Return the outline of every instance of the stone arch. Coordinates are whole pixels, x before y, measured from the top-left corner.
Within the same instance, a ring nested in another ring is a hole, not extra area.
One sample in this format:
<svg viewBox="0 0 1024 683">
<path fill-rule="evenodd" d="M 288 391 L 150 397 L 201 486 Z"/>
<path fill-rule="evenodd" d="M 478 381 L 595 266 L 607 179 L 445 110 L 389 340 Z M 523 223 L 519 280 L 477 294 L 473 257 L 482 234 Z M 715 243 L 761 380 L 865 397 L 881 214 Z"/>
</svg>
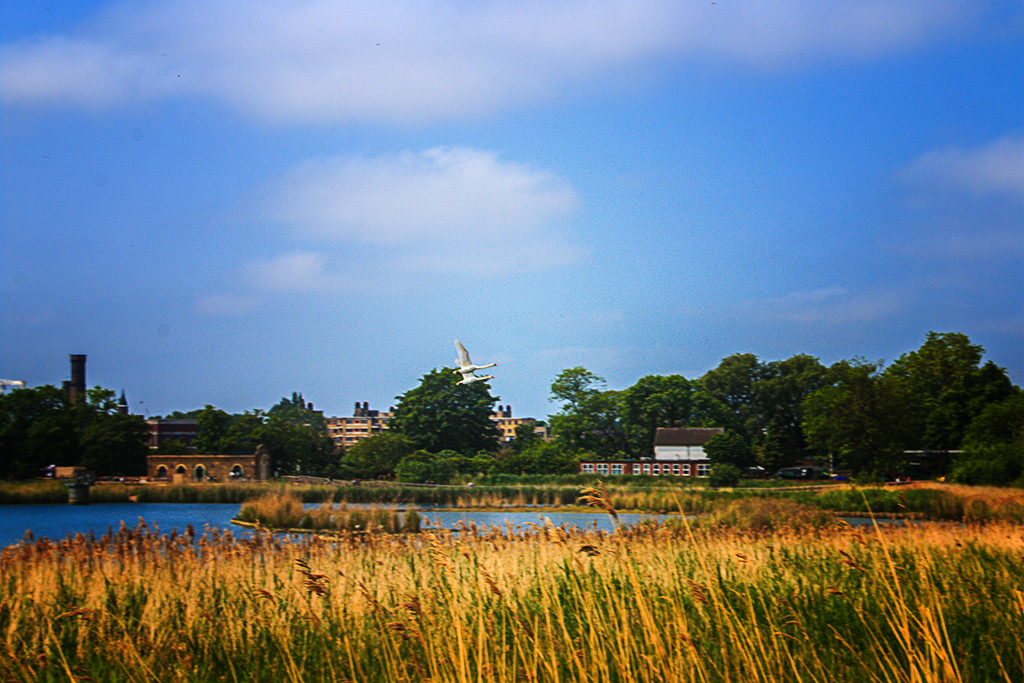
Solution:
<svg viewBox="0 0 1024 683">
<path fill-rule="evenodd" d="M 156 479 L 164 480 L 168 478 L 168 468 L 164 465 L 160 465 L 156 472 Z"/>
<path fill-rule="evenodd" d="M 245 472 L 244 467 L 240 464 L 235 463 L 232 467 L 229 473 L 229 477 L 236 479 L 241 479 L 245 477 Z"/>
<path fill-rule="evenodd" d="M 183 464 L 179 464 L 176 469 L 174 473 L 183 475 L 187 473 L 187 469 L 186 468 Z"/>
<path fill-rule="evenodd" d="M 206 479 L 207 475 L 207 470 L 203 464 L 198 464 L 193 471 L 193 479 L 198 482 Z"/>
</svg>

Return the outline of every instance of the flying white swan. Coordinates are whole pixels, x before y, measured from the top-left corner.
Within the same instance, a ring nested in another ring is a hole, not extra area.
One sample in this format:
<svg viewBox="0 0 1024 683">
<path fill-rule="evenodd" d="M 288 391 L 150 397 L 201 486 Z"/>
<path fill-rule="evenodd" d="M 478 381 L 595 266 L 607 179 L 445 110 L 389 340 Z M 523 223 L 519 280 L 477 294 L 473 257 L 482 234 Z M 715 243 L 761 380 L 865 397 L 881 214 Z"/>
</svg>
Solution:
<svg viewBox="0 0 1024 683">
<path fill-rule="evenodd" d="M 495 378 L 493 375 L 481 376 L 476 376 L 471 372 L 463 375 L 463 379 L 456 385 L 466 385 Z"/>
<path fill-rule="evenodd" d="M 466 381 L 466 376 L 473 374 L 475 370 L 479 370 L 498 365 L 495 363 L 479 366 L 473 364 L 465 347 L 457 340 L 455 340 L 455 345 L 457 349 L 458 357 L 455 362 L 460 367 L 453 373 L 464 375 L 464 380 L 458 384 L 467 383 L 472 383 Z M 479 378 L 473 381 L 480 381 Z"/>
</svg>

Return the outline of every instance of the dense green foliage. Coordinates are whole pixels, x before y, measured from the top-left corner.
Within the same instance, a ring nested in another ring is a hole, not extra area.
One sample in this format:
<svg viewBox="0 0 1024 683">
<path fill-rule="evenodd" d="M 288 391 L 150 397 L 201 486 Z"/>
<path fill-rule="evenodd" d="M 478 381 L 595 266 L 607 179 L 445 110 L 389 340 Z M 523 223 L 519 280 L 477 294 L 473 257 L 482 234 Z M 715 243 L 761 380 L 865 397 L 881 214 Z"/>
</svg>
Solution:
<svg viewBox="0 0 1024 683">
<path fill-rule="evenodd" d="M 458 375 L 449 369 L 434 369 L 423 377 L 419 386 L 398 397 L 398 403 L 389 422 L 389 431 L 404 435 L 419 448 L 435 453 L 450 450 L 470 457 L 480 451 L 492 452 L 497 449 L 500 433 L 490 418 L 498 397 L 491 396 L 486 381 L 460 386 Z"/>
<path fill-rule="evenodd" d="M 340 456 L 333 441 L 328 434 L 322 414 L 311 410 L 300 393 L 293 393 L 291 399 L 283 398 L 266 413 L 258 409 L 235 416 L 208 404 L 196 417 L 200 431 L 192 444 L 197 454 L 253 454 L 260 445 L 264 445 L 270 450 L 272 471 L 282 475 L 305 474 L 317 476 L 336 476 Z"/>
<path fill-rule="evenodd" d="M 582 367 L 576 367 L 562 371 L 551 385 L 551 401 L 561 402 L 561 410 L 550 417 L 551 431 L 561 446 L 570 452 L 588 451 L 604 458 L 615 458 L 628 457 L 628 445 L 620 414 L 620 392 L 603 390 L 605 380 Z"/>
<path fill-rule="evenodd" d="M 1015 409 L 1022 390 L 1011 383 L 1004 370 L 989 362 L 982 365 L 983 349 L 971 343 L 964 334 L 930 332 L 920 350 L 906 353 L 886 369 L 881 362 L 841 361 L 830 368 L 830 382 L 810 396 L 805 404 L 804 428 L 812 445 L 836 458 L 838 465 L 859 473 L 874 472 L 892 477 L 906 471 L 910 452 L 917 452 L 931 475 L 951 474 L 960 481 L 1006 485 L 1020 478 L 1022 464 L 1019 409 Z M 952 452 L 961 450 L 955 468 L 950 472 Z"/>
<path fill-rule="evenodd" d="M 750 353 L 730 355 L 698 380 L 676 375 L 647 375 L 624 390 L 609 390 L 604 379 L 583 367 L 564 369 L 552 382 L 550 398 L 559 408 L 550 418 L 552 441 L 541 441 L 528 424 L 520 425 L 509 450 L 498 449 L 498 432 L 491 419 L 496 400 L 485 382 L 462 386 L 450 369 L 432 370 L 415 387 L 400 397 L 386 434 L 365 440 L 342 455 L 325 430 L 323 419 L 296 392 L 268 410 L 232 415 L 211 406 L 175 417 L 193 416 L 200 423 L 195 452 L 216 454 L 253 453 L 260 443 L 270 448 L 273 472 L 353 479 L 397 478 L 410 482 L 442 482 L 458 477 L 559 475 L 574 472 L 580 459 L 651 459 L 655 434 L 662 427 L 723 427 L 726 433 L 706 446 L 711 462 L 743 467 L 758 464 L 769 472 L 810 459 L 846 471 L 861 482 L 905 476 L 951 477 L 954 481 L 1002 485 L 1024 482 L 1024 395 L 1001 368 L 983 358 L 984 350 L 960 333 L 929 333 L 920 348 L 902 355 L 890 365 L 853 358 L 826 366 L 804 353 L 782 360 L 762 361 Z M 26 478 L 49 465 L 88 464 L 100 474 L 140 474 L 144 463 L 141 417 L 118 415 L 112 391 L 95 389 L 83 405 L 71 406 L 64 392 L 53 387 L 11 391 L 0 400 L 0 478 Z M 181 446 L 165 445 L 162 450 L 181 450 Z"/>
<path fill-rule="evenodd" d="M 798 355 L 782 361 L 761 362 L 752 354 L 737 354 L 724 359 L 717 368 L 707 373 L 701 380 L 708 393 L 729 409 L 726 418 L 716 425 L 742 437 L 759 464 L 771 471 L 817 455 L 807 442 L 802 424 L 807 396 L 827 384 L 828 371 L 817 359 L 806 355 Z"/>
<path fill-rule="evenodd" d="M 347 450 L 342 460 L 342 474 L 347 478 L 373 479 L 390 477 L 402 460 L 416 450 L 414 442 L 402 433 L 390 430 L 360 441 Z"/>
<path fill-rule="evenodd" d="M 145 474 L 149 429 L 141 416 L 121 414 L 113 391 L 99 387 L 88 390 L 84 401 L 74 405 L 63 390 L 48 385 L 36 388 L 22 388 L 0 395 L 0 478 L 28 478 L 38 476 L 49 466 L 83 466 L 100 476 Z"/>
<path fill-rule="evenodd" d="M 951 480 L 969 484 L 999 484 L 1011 482 L 1024 487 L 1024 394 L 1018 394 L 1003 401 L 986 406 L 967 428 L 963 444 L 963 450 L 954 463 L 951 474 Z"/>
</svg>

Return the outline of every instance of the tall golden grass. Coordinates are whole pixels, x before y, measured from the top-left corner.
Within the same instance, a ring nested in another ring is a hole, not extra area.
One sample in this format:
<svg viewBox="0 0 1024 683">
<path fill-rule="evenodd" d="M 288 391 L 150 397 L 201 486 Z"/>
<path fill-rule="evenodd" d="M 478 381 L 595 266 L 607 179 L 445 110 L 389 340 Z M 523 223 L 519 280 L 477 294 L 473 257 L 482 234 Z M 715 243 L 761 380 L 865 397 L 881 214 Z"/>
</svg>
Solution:
<svg viewBox="0 0 1024 683">
<path fill-rule="evenodd" d="M 0 676 L 13 681 L 494 681 L 694 682 L 784 681 L 931 682 L 1024 680 L 1024 528 L 1000 523 L 970 526 L 931 524 L 885 528 L 753 529 L 624 526 L 616 534 L 559 528 L 540 518 L 527 528 L 464 526 L 459 530 L 400 535 L 343 533 L 333 538 L 211 531 L 166 534 L 143 523 L 99 538 L 27 542 L 0 551 Z"/>
<path fill-rule="evenodd" d="M 352 508 L 344 504 L 323 503 L 313 508 L 306 508 L 298 497 L 289 493 L 270 493 L 256 499 L 243 503 L 236 521 L 271 530 L 313 530 L 325 532 L 347 531 L 369 533 L 378 532 L 391 533 L 420 531 L 421 517 L 415 509 L 400 510 L 391 506 L 376 506 Z"/>
</svg>

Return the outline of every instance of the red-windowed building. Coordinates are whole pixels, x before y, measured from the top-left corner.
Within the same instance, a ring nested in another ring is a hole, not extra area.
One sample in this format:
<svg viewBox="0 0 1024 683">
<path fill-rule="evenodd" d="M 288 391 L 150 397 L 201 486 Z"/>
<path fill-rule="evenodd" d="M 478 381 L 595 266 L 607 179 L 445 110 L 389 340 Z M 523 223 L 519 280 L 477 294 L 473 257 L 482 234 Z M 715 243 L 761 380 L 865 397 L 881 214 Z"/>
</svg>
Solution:
<svg viewBox="0 0 1024 683">
<path fill-rule="evenodd" d="M 714 436 L 724 433 L 723 428 L 659 428 L 656 433 L 654 445 L 653 459 L 623 460 L 582 460 L 579 464 L 579 474 L 616 475 L 639 475 L 693 477 L 705 477 L 710 474 L 711 463 L 703 448 Z"/>
</svg>

